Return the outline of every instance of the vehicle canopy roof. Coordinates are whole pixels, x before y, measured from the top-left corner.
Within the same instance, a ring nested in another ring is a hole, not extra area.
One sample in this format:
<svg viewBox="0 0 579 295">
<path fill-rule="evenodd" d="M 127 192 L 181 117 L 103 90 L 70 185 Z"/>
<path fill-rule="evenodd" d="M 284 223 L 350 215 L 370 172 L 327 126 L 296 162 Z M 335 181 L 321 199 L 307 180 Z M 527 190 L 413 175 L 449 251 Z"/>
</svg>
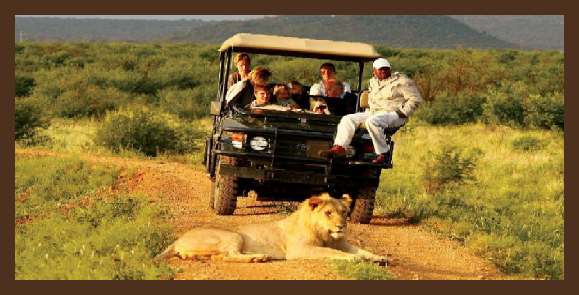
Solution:
<svg viewBox="0 0 579 295">
<path fill-rule="evenodd" d="M 270 35 L 242 33 L 238 33 L 223 42 L 218 51 L 223 52 L 231 48 L 235 52 L 241 52 L 278 55 L 329 59 L 336 60 L 368 62 L 381 56 L 372 45 L 364 43 L 313 39 Z"/>
</svg>

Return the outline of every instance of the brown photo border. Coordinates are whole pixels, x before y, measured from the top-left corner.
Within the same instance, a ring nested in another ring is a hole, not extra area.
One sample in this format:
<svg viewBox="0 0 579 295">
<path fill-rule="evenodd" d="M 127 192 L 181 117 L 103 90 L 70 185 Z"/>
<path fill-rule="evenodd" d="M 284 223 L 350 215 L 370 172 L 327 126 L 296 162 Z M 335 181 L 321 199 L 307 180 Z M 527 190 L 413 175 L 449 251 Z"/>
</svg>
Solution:
<svg viewBox="0 0 579 295">
<path fill-rule="evenodd" d="M 154 1 L 120 1 L 104 0 L 87 2 L 64 0 L 40 1 L 10 1 L 0 3 L 2 14 L 2 34 L 7 42 L 0 49 L 3 57 L 0 66 L 4 78 L 0 83 L 5 101 L 1 118 L 2 150 L 1 188 L 4 196 L 2 200 L 2 240 L 4 245 L 1 258 L 2 268 L 2 284 L 5 294 L 37 293 L 54 292 L 75 294 L 113 292 L 134 292 L 154 294 L 192 292 L 196 293 L 203 292 L 212 293 L 265 292 L 272 291 L 276 293 L 300 291 L 350 293 L 410 293 L 420 292 L 485 293 L 498 291 L 507 293 L 571 293 L 577 273 L 577 256 L 574 252 L 578 238 L 572 234 L 577 231 L 577 217 L 567 213 L 577 211 L 577 184 L 577 156 L 572 152 L 578 150 L 576 136 L 578 103 L 577 98 L 578 89 L 577 74 L 577 44 L 578 12 L 569 1 L 557 0 L 537 2 L 514 0 L 499 1 L 493 0 L 474 2 L 442 0 L 438 1 L 390 1 L 382 2 L 365 0 L 347 1 L 309 1 L 297 0 L 282 3 L 270 0 L 248 1 L 224 1 L 200 2 L 172 0 Z M 565 279 L 560 281 L 461 281 L 457 282 L 441 281 L 300 281 L 296 282 L 286 281 L 191 281 L 185 282 L 149 281 L 15 281 L 14 276 L 14 95 L 15 88 L 14 65 L 15 40 L 14 35 L 14 15 L 43 15 L 74 14 L 101 15 L 120 14 L 173 14 L 177 15 L 194 14 L 276 14 L 281 15 L 302 14 L 397 15 L 475 15 L 479 14 L 498 15 L 564 15 L 565 39 L 565 154 L 565 174 L 564 178 L 565 204 Z"/>
</svg>

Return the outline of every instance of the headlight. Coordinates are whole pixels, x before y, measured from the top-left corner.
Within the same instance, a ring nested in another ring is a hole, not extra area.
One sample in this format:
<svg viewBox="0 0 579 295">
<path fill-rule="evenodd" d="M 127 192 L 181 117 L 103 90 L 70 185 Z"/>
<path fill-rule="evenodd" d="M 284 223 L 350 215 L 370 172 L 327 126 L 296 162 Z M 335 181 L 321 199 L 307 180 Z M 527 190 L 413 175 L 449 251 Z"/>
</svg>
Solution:
<svg viewBox="0 0 579 295">
<path fill-rule="evenodd" d="M 254 136 L 249 142 L 251 148 L 256 151 L 262 151 L 268 148 L 269 144 L 268 140 L 266 138 L 259 136 Z"/>
<path fill-rule="evenodd" d="M 242 133 L 238 133 L 224 132 L 224 136 L 223 138 L 226 142 L 230 142 L 230 144 L 234 147 L 238 149 L 242 149 L 246 139 L 246 134 Z"/>
</svg>

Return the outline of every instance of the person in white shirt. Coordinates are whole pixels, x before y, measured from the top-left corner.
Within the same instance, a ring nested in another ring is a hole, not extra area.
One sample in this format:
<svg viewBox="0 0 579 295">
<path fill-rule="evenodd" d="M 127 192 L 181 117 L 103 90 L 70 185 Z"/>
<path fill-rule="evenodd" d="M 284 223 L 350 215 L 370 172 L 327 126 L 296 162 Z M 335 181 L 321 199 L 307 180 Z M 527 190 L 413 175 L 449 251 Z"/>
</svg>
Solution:
<svg viewBox="0 0 579 295">
<path fill-rule="evenodd" d="M 336 80 L 336 70 L 334 64 L 330 63 L 325 63 L 320 66 L 320 75 L 322 80 L 315 84 L 311 86 L 310 91 L 310 96 L 328 96 L 327 90 L 329 86 L 330 81 Z M 342 98 L 346 92 L 351 92 L 351 87 L 349 83 L 345 82 L 341 82 L 343 85 L 343 92 L 341 96 Z"/>
</svg>

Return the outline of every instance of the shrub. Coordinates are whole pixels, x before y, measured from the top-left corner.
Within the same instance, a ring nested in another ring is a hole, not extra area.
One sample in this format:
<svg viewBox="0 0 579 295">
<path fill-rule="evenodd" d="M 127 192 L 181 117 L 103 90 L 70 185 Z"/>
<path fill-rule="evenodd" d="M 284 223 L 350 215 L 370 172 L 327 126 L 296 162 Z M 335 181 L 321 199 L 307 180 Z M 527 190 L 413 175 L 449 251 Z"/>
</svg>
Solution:
<svg viewBox="0 0 579 295">
<path fill-rule="evenodd" d="M 169 113 L 177 115 L 182 118 L 189 119 L 196 119 L 208 115 L 208 106 L 211 99 L 215 94 L 209 87 L 196 87 L 189 90 L 168 89 L 160 92 L 159 96 L 160 98 L 159 105 L 162 110 Z"/>
<path fill-rule="evenodd" d="M 33 77 L 22 75 L 16 74 L 16 84 L 15 93 L 16 97 L 25 97 L 30 95 L 35 85 L 35 81 Z"/>
<path fill-rule="evenodd" d="M 48 121 L 41 107 L 35 99 L 29 98 L 17 98 L 15 104 L 15 139 L 29 139 L 34 137 L 40 128 L 46 128 L 48 125 Z"/>
<path fill-rule="evenodd" d="M 535 137 L 529 136 L 522 136 L 512 141 L 512 146 L 514 150 L 527 151 L 537 151 L 543 149 L 545 145 L 545 142 Z"/>
<path fill-rule="evenodd" d="M 482 150 L 474 149 L 467 151 L 462 148 L 455 146 L 446 145 L 442 147 L 439 152 L 429 152 L 428 158 L 425 162 L 423 169 L 423 180 L 426 191 L 430 193 L 434 193 L 443 189 L 452 184 L 460 184 L 470 180 L 474 180 L 474 170 L 476 167 L 476 163 L 482 154 Z"/>
<path fill-rule="evenodd" d="M 123 149 L 129 149 L 137 151 L 149 156 L 156 156 L 160 153 L 182 153 L 191 151 L 196 148 L 191 143 L 200 136 L 200 132 L 190 126 L 188 126 L 168 115 L 164 114 L 158 114 L 146 109 L 143 108 L 132 111 L 120 111 L 108 114 L 102 126 L 97 131 L 95 141 L 115 152 L 119 152 Z"/>
<path fill-rule="evenodd" d="M 525 124 L 529 126 L 548 129 L 557 128 L 564 129 L 564 101 L 563 96 L 559 93 L 554 93 L 550 95 L 530 95 L 525 102 Z"/>
<path fill-rule="evenodd" d="M 119 104 L 127 100 L 127 95 L 112 88 L 101 88 L 92 85 L 88 85 L 84 87 L 68 90 L 61 94 L 54 105 L 57 115 L 64 117 L 100 117 L 107 111 L 115 109 Z"/>
<path fill-rule="evenodd" d="M 417 117 L 431 124 L 462 124 L 472 122 L 474 122 L 482 115 L 485 98 L 476 95 L 468 96 L 463 94 L 458 96 L 445 96 L 437 97 L 434 101 L 427 103 L 418 109 L 417 113 Z"/>
<path fill-rule="evenodd" d="M 519 127 L 524 125 L 524 96 L 514 94 L 507 92 L 502 92 L 494 88 L 487 93 L 486 101 L 483 106 L 483 118 L 487 123 L 500 124 L 505 124 Z"/>
</svg>

